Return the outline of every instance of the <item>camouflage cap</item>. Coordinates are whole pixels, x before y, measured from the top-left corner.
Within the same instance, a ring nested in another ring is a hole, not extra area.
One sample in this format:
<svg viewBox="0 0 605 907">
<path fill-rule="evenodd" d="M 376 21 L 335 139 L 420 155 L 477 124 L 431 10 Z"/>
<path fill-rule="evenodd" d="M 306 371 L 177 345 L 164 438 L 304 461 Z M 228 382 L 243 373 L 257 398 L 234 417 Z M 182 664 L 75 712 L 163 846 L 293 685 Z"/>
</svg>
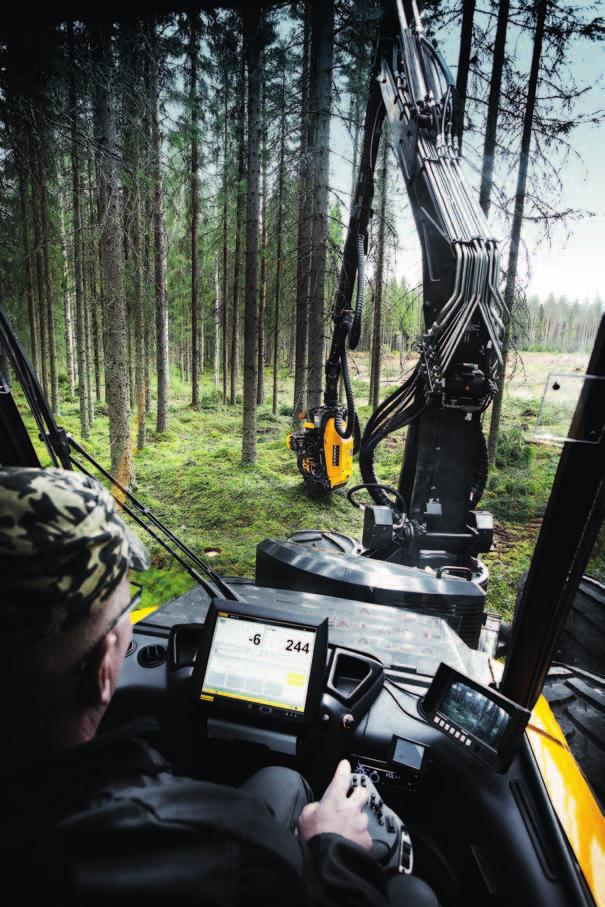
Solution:
<svg viewBox="0 0 605 907">
<path fill-rule="evenodd" d="M 113 499 L 100 484 L 88 476 L 66 470 L 9 467 L 0 469 L 0 638 L 12 645 L 13 651 L 30 648 L 71 627 L 93 610 L 102 608 L 129 568 L 141 570 L 149 566 L 148 555 L 142 543 L 126 526 L 118 514 Z"/>
</svg>

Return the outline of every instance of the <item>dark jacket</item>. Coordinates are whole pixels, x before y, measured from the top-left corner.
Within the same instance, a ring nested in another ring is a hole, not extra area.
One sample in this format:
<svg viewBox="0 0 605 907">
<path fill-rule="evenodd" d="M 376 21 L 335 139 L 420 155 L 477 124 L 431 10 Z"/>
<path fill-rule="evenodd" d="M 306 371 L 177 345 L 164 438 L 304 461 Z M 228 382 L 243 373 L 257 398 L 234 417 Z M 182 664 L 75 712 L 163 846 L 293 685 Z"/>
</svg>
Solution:
<svg viewBox="0 0 605 907">
<path fill-rule="evenodd" d="M 47 761 L 19 777 L 4 778 L 0 788 L 3 834 L 2 903 L 87 904 L 197 904 L 226 905 L 387 904 L 382 868 L 362 849 L 338 835 L 319 835 L 306 844 L 275 822 L 265 803 L 242 791 L 173 775 L 166 760 L 142 738 L 150 731 L 149 723 L 139 721 L 115 732 L 102 735 L 59 758 Z"/>
</svg>

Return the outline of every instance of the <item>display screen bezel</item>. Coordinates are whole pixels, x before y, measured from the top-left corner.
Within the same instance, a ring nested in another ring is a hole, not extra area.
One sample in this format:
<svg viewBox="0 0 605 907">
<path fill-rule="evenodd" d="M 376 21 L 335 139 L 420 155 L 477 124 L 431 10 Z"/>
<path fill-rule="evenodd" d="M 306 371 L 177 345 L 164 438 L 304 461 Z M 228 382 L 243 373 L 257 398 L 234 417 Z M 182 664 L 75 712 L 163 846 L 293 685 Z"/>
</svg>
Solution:
<svg viewBox="0 0 605 907">
<path fill-rule="evenodd" d="M 312 723 L 316 716 L 322 691 L 327 659 L 328 627 L 327 618 L 310 616 L 298 621 L 286 612 L 273 611 L 269 614 L 260 612 L 258 606 L 252 606 L 247 603 L 216 599 L 209 608 L 199 646 L 192 678 L 195 708 L 207 714 L 228 714 L 231 719 L 238 717 L 252 723 L 261 723 L 269 725 L 286 723 L 302 727 Z M 276 625 L 300 631 L 314 632 L 315 640 L 308 681 L 304 712 L 299 712 L 286 706 L 273 705 L 269 706 L 260 702 L 217 694 L 202 698 L 202 691 L 211 651 L 218 617 L 225 614 L 266 625 Z"/>
<path fill-rule="evenodd" d="M 506 771 L 517 750 L 530 717 L 531 713 L 503 695 L 491 687 L 487 687 L 447 665 L 441 663 L 426 695 L 419 705 L 421 712 L 428 721 L 471 755 L 499 771 Z M 442 705 L 454 683 L 459 683 L 479 693 L 503 710 L 508 715 L 508 723 L 500 738 L 492 745 L 459 722 L 441 710 Z"/>
</svg>

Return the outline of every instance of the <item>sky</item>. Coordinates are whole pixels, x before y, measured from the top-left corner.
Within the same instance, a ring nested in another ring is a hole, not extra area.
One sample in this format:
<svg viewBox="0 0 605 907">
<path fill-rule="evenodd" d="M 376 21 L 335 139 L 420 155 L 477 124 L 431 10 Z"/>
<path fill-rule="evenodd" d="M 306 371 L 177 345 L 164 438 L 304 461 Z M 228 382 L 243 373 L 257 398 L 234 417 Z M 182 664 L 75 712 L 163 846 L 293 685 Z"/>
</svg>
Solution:
<svg viewBox="0 0 605 907">
<path fill-rule="evenodd" d="M 603 277 L 603 261 L 605 257 L 605 130 L 603 126 L 581 125 L 572 132 L 571 141 L 574 151 L 560 173 L 564 185 L 558 206 L 588 212 L 578 219 L 554 227 L 548 240 L 543 239 L 541 229 L 530 223 L 524 224 L 522 239 L 524 246 L 520 277 L 528 294 L 535 294 L 544 299 L 551 293 L 558 297 L 564 295 L 571 299 L 593 299 L 597 294 L 605 299 L 605 281 Z M 399 177 L 391 187 L 390 198 L 399 236 L 399 246 L 394 263 L 395 273 L 413 287 L 421 280 L 420 253 L 414 224 L 406 204 L 406 191 Z M 578 42 L 571 48 L 571 62 L 577 84 L 593 86 L 576 104 L 578 114 L 605 107 L 603 71 L 605 60 L 605 48 L 587 41 Z M 352 146 L 350 137 L 343 123 L 332 120 L 332 139 L 331 184 L 341 200 L 348 202 L 350 194 Z M 477 136 L 477 147 L 468 149 L 468 161 L 464 168 L 471 185 L 478 186 L 478 178 L 473 166 L 480 158 L 482 136 Z M 505 262 L 510 224 L 495 216 L 490 222 L 502 248 Z M 458 52 L 457 39 L 446 37 L 441 43 L 441 49 L 455 76 Z M 517 56 L 517 66 L 529 68 L 529 49 L 525 46 L 512 44 Z M 510 196 L 515 192 L 516 171 L 506 183 Z"/>
<path fill-rule="evenodd" d="M 570 157 L 563 174 L 564 192 L 560 201 L 562 207 L 572 207 L 592 212 L 592 216 L 586 216 L 564 228 L 556 228 L 551 245 L 536 245 L 536 232 L 529 227 L 525 230 L 531 264 L 531 272 L 528 291 L 543 297 L 550 293 L 581 299 L 598 295 L 605 299 L 605 280 L 603 274 L 603 257 L 605 249 L 605 130 L 603 126 L 580 125 L 572 134 L 572 143 L 583 161 Z M 578 109 L 588 110 L 605 107 L 603 75 L 605 59 L 605 48 L 585 41 L 575 47 L 573 53 L 573 68 L 578 82 L 586 84 L 594 80 L 595 88 L 578 104 Z"/>
</svg>

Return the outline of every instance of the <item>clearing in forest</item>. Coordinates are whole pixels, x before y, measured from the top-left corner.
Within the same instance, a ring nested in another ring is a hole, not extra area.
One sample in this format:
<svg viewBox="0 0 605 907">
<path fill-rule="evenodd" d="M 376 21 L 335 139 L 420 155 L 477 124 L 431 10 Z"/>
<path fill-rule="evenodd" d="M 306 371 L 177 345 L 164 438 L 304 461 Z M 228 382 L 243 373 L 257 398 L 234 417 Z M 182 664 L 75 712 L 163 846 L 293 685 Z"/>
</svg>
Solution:
<svg viewBox="0 0 605 907">
<path fill-rule="evenodd" d="M 270 404 L 260 405 L 258 417 L 258 465 L 241 467 L 241 395 L 234 406 L 224 406 L 208 375 L 201 381 L 201 404 L 198 410 L 191 409 L 189 389 L 173 370 L 170 388 L 169 431 L 157 434 L 151 416 L 148 421 L 146 448 L 135 453 L 135 493 L 198 554 L 211 560 L 213 569 L 224 575 L 253 576 L 256 544 L 266 537 L 284 537 L 299 529 L 315 527 L 333 529 L 360 538 L 363 517 L 347 503 L 344 489 L 323 500 L 309 499 L 291 453 L 286 449 L 285 438 L 291 426 L 292 377 L 281 372 L 278 414 L 273 416 Z M 496 465 L 491 472 L 481 506 L 494 514 L 496 525 L 494 550 L 485 557 L 491 573 L 488 608 L 510 618 L 519 577 L 528 565 L 550 490 L 560 447 L 531 444 L 531 436 L 547 374 L 552 371 L 582 372 L 586 365 L 586 354 L 529 353 L 519 354 L 511 365 Z M 191 587 L 192 581 L 155 543 L 150 544 L 153 566 L 143 578 L 146 605 L 160 604 Z M 396 484 L 403 451 L 403 433 L 396 434 L 381 447 L 377 461 L 379 479 Z M 368 354 L 355 354 L 352 373 L 362 426 L 368 418 Z M 99 404 L 88 447 L 103 464 L 108 465 L 108 426 L 105 406 Z M 400 377 L 400 356 L 395 354 L 385 359 L 383 396 Z M 76 401 L 64 404 L 60 422 L 78 438 L 78 407 Z M 136 442 L 135 418 L 131 419 L 132 442 Z M 356 465 L 352 483 L 360 480 Z"/>
</svg>

